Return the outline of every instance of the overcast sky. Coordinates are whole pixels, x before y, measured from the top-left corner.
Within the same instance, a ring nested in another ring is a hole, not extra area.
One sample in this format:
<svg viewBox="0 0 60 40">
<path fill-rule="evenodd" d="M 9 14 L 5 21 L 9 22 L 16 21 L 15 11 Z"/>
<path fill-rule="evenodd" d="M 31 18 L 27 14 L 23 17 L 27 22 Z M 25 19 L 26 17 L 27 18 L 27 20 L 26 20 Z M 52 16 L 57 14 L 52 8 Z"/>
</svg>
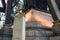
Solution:
<svg viewBox="0 0 60 40">
<path fill-rule="evenodd" d="M 1 0 L 0 1 L 0 7 L 4 7 L 3 6 L 1 2 Z M 23 0 L 19 0 L 22 2 L 23 2 Z M 7 3 L 7 0 L 4 1 Z"/>
<path fill-rule="evenodd" d="M 3 7 L 1 0 L 0 1 L 0 7 Z M 7 3 L 7 0 L 4 1 Z"/>
</svg>

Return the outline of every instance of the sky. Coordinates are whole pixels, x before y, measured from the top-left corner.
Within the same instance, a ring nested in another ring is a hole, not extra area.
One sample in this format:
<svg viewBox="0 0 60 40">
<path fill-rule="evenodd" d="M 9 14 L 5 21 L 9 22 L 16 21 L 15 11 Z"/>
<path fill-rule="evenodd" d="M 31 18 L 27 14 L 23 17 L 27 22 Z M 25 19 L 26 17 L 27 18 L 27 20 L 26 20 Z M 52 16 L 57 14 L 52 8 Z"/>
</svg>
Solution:
<svg viewBox="0 0 60 40">
<path fill-rule="evenodd" d="M 0 1 L 0 7 L 3 7 L 1 0 Z M 23 4 L 23 0 L 19 0 L 22 2 Z M 4 1 L 7 3 L 7 0 Z"/>
<path fill-rule="evenodd" d="M 3 7 L 1 0 L 0 1 L 0 7 Z M 4 1 L 7 3 L 7 0 Z"/>
<path fill-rule="evenodd" d="M 1 0 L 0 1 L 0 7 L 3 7 L 1 1 Z"/>
<path fill-rule="evenodd" d="M 3 7 L 1 0 L 0 1 L 0 7 Z M 20 0 L 22 3 L 23 5 L 23 0 Z M 7 0 L 4 1 L 7 3 Z M 16 11 L 15 9 L 14 11 Z M 20 3 L 20 2 L 19 1 L 19 3 Z"/>
</svg>

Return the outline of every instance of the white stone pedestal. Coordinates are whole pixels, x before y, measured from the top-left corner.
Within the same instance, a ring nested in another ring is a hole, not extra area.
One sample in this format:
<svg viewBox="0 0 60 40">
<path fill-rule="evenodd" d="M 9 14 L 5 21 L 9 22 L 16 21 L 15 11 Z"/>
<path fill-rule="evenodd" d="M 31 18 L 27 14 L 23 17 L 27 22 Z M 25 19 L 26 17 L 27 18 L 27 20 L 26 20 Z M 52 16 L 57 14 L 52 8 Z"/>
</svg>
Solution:
<svg viewBox="0 0 60 40">
<path fill-rule="evenodd" d="M 14 21 L 13 30 L 13 40 L 25 40 L 25 24 L 24 17 L 22 16 L 17 16 L 19 17 L 15 17 Z"/>
</svg>

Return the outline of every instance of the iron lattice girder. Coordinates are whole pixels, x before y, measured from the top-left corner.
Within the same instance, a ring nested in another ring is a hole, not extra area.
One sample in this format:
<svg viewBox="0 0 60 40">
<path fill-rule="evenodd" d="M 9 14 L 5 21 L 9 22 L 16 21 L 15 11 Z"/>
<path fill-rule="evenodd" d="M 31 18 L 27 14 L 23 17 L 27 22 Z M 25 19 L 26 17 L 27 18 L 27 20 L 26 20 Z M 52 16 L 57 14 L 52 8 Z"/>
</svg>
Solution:
<svg viewBox="0 0 60 40">
<path fill-rule="evenodd" d="M 7 10 L 6 15 L 5 25 L 6 24 L 10 24 L 11 22 L 11 20 L 13 20 L 11 16 L 12 11 L 14 6 L 16 6 L 16 4 L 20 1 L 18 0 L 7 0 L 7 5 L 6 12 Z M 13 6 L 11 5 L 14 4 Z"/>
<path fill-rule="evenodd" d="M 60 13 L 56 3 L 55 0 L 47 0 L 51 13 L 54 20 L 54 21 L 59 20 L 60 20 Z"/>
<path fill-rule="evenodd" d="M 55 1 L 56 0 L 47 0 L 51 10 L 51 13 L 53 17 L 54 21 L 54 26 L 53 24 L 52 30 L 55 34 L 60 35 L 60 12 Z"/>
</svg>

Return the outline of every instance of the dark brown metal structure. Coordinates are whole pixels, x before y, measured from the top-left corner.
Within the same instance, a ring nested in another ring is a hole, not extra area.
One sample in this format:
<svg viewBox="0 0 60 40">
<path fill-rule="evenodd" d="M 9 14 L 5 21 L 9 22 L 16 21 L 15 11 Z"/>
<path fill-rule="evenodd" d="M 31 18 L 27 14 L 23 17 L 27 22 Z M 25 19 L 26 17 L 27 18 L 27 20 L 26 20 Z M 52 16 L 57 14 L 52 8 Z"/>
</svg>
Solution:
<svg viewBox="0 0 60 40">
<path fill-rule="evenodd" d="M 58 33 L 59 35 L 60 31 L 59 28 L 60 30 L 60 13 L 59 9 L 55 0 L 47 0 L 49 6 L 51 11 L 52 16 L 54 20 L 54 24 L 52 30 L 54 33 Z"/>
<path fill-rule="evenodd" d="M 6 13 L 6 17 L 5 24 L 11 24 L 11 23 L 13 19 L 11 15 L 12 13 L 13 15 L 13 7 L 18 4 L 18 1 L 20 0 L 8 0 L 7 2 Z M 13 6 L 13 4 L 14 4 L 14 5 Z"/>
<path fill-rule="evenodd" d="M 13 1 L 12 0 L 8 0 L 7 3 L 6 15 L 5 25 L 6 24 L 10 24 L 10 19 L 11 21 L 10 17 L 11 18 L 12 7 L 12 3 Z"/>
<path fill-rule="evenodd" d="M 52 17 L 53 17 L 54 21 L 59 20 L 60 20 L 60 13 L 56 3 L 55 0 L 47 0 L 51 13 Z"/>
</svg>

